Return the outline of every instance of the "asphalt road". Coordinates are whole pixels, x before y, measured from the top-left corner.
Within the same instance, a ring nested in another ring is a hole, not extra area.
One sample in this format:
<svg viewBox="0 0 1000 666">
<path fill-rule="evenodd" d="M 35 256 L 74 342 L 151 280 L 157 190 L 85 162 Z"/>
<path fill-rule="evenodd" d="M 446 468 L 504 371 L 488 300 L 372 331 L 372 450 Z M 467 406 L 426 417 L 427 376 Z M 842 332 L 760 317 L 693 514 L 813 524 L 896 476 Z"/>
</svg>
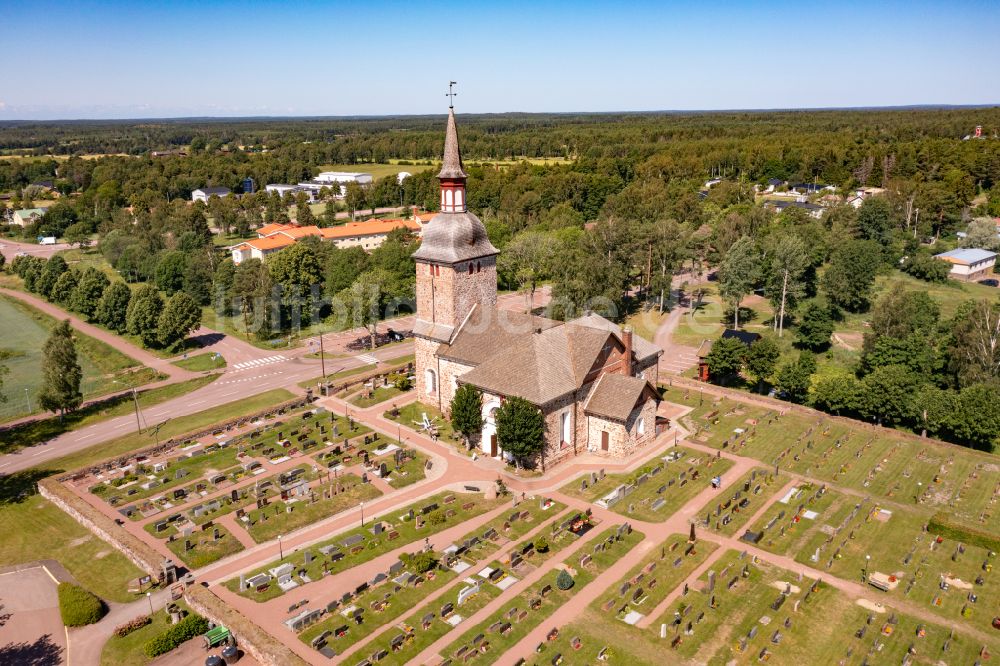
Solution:
<svg viewBox="0 0 1000 666">
<path fill-rule="evenodd" d="M 318 350 L 318 339 L 307 340 L 305 345 L 291 350 L 271 352 L 257 348 L 237 338 L 203 328 L 194 334 L 203 343 L 203 349 L 192 353 L 218 352 L 227 360 L 227 367 L 217 380 L 206 386 L 179 397 L 142 410 L 145 425 L 154 425 L 167 419 L 186 415 L 252 396 L 274 388 L 285 388 L 297 393 L 302 391 L 297 383 L 321 376 L 321 360 L 304 356 Z M 0 474 L 12 474 L 133 432 L 137 427 L 135 414 L 105 420 L 64 434 L 45 442 L 0 457 Z M 344 356 L 325 360 L 327 374 L 371 364 L 376 360 L 384 361 L 412 353 L 412 341 L 379 348 L 374 352 L 352 352 Z M 345 344 L 365 334 L 363 328 L 324 336 L 324 348 L 327 354 L 345 354 Z M 521 309 L 525 304 L 524 296 L 517 294 L 507 294 L 499 298 L 500 308 Z M 412 327 L 413 317 L 405 317 L 379 325 L 405 331 Z M 545 304 L 549 293 L 540 290 L 536 295 L 536 304 Z M 131 346 L 123 340 L 117 339 L 116 347 Z M 126 353 L 136 353 L 135 349 L 121 349 Z"/>
<path fill-rule="evenodd" d="M 17 255 L 22 253 L 47 259 L 57 252 L 71 248 L 70 244 L 61 243 L 53 245 L 39 245 L 32 243 L 23 243 L 4 238 L 0 238 L 0 254 L 3 254 L 9 264 Z"/>
</svg>

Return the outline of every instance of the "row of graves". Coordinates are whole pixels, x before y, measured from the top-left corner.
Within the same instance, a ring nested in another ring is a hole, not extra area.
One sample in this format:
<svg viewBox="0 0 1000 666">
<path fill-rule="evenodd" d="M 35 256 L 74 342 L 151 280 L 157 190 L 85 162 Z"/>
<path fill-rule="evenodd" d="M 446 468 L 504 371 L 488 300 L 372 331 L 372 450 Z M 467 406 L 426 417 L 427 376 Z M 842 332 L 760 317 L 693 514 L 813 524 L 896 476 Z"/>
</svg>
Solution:
<svg viewBox="0 0 1000 666">
<path fill-rule="evenodd" d="M 595 541 L 592 550 L 573 556 L 570 560 L 557 565 L 551 574 L 521 593 L 500 610 L 453 642 L 443 652 L 447 657 L 441 665 L 485 661 L 490 662 L 548 619 L 557 608 L 566 603 L 580 590 L 630 550 L 643 537 L 626 523 L 606 529 Z M 547 645 L 561 638 L 559 628 L 553 628 L 547 634 L 546 641 L 536 648 L 536 652 L 546 652 Z"/>
<path fill-rule="evenodd" d="M 230 482 L 230 475 L 236 472 L 236 451 L 225 442 L 206 444 L 196 442 L 179 446 L 164 456 L 151 460 L 142 455 L 137 456 L 124 465 L 112 470 L 103 470 L 94 477 L 99 482 L 88 490 L 124 514 L 137 519 L 143 514 L 132 516 L 137 510 L 134 503 L 146 500 L 142 505 L 148 507 L 149 515 L 172 508 L 175 504 L 186 502 L 189 495 L 204 495 Z M 211 478 L 192 484 L 192 479 L 200 479 L 205 470 L 211 471 Z"/>
<path fill-rule="evenodd" d="M 659 548 L 659 553 L 651 555 L 640 565 L 619 582 L 600 604 L 600 611 L 607 617 L 612 617 L 628 625 L 637 625 L 677 585 L 685 575 L 715 549 L 714 544 L 697 542 L 692 525 L 692 535 L 685 541 L 683 536 L 673 536 Z"/>
<path fill-rule="evenodd" d="M 762 468 L 755 468 L 742 477 L 731 489 L 725 497 L 713 502 L 715 508 L 707 507 L 701 519 L 701 526 L 725 534 L 732 534 L 743 522 L 747 521 L 770 494 L 766 491 L 777 481 L 781 482 L 781 477 L 777 477 L 771 472 Z"/>
<path fill-rule="evenodd" d="M 820 486 L 817 490 L 793 488 L 782 500 L 796 508 L 774 514 L 757 533 L 749 530 L 742 537 L 749 542 L 758 542 L 772 550 L 777 543 L 788 549 L 794 541 L 801 549 L 793 555 L 800 561 L 848 579 L 860 574 L 862 581 L 874 588 L 919 604 L 929 604 L 934 612 L 950 620 L 960 619 L 983 625 L 992 619 L 996 601 L 1000 596 L 1000 579 L 992 574 L 997 554 L 985 548 L 948 540 L 928 529 L 923 517 L 907 510 L 890 510 L 867 498 L 856 501 Z M 831 515 L 829 523 L 819 524 L 813 520 L 819 515 L 808 507 L 818 505 L 838 507 Z M 812 522 L 804 535 L 796 534 L 805 520 Z"/>
<path fill-rule="evenodd" d="M 727 638 L 731 657 L 745 656 L 763 663 L 775 657 L 781 663 L 781 646 L 797 623 L 807 624 L 806 615 L 816 602 L 816 597 L 825 594 L 828 589 L 820 580 L 807 580 L 800 574 L 794 577 L 794 582 L 774 579 L 780 572 L 763 573 L 757 560 L 744 552 L 729 554 L 719 561 L 720 571 L 711 570 L 692 585 L 685 584 L 676 605 L 664 615 L 657 629 L 659 641 L 668 641 L 669 648 L 685 659 L 691 657 L 703 642 L 723 636 Z"/>
<path fill-rule="evenodd" d="M 701 453 L 675 446 L 655 464 L 643 469 L 629 481 L 619 484 L 594 502 L 597 506 L 610 509 L 624 515 L 651 522 L 664 521 L 687 501 L 709 485 L 720 487 L 722 483 L 722 474 L 734 464 L 729 460 Z M 592 473 L 580 481 L 580 492 L 584 493 L 591 487 L 600 482 L 601 478 Z M 608 478 L 621 478 L 617 475 Z"/>
<path fill-rule="evenodd" d="M 395 563 L 386 576 L 377 576 L 368 584 L 334 601 L 341 617 L 353 617 L 355 625 L 365 626 L 362 631 L 351 631 L 351 625 L 334 617 L 326 619 L 318 626 L 301 634 L 301 639 L 328 657 L 343 654 L 375 627 L 394 621 L 417 604 L 420 598 L 468 573 L 475 565 L 536 525 L 543 512 L 555 508 L 556 504 L 542 497 L 536 510 L 526 510 L 523 502 L 516 511 L 466 536 L 457 544 L 450 544 L 438 555 L 436 569 L 417 575 L 402 570 L 402 562 Z M 474 575 L 466 577 L 440 600 L 422 607 L 396 627 L 401 630 L 391 636 L 387 643 L 382 640 L 367 659 L 372 662 L 384 660 L 389 654 L 399 653 L 411 645 L 417 632 L 423 641 L 433 635 L 444 634 L 519 580 L 499 562 L 493 562 Z M 510 549 L 520 557 L 530 557 L 527 553 L 533 542 L 527 541 Z"/>
<path fill-rule="evenodd" d="M 299 586 L 358 565 L 421 538 L 425 538 L 496 507 L 496 500 L 486 500 L 480 495 L 449 493 L 440 493 L 407 508 L 392 519 L 382 518 L 318 544 L 315 548 L 319 555 L 311 555 L 309 560 L 291 570 L 281 569 L 281 579 L 274 573 L 283 565 L 288 563 L 287 558 L 271 566 L 265 566 L 250 575 L 241 576 L 239 580 L 227 581 L 226 586 L 235 592 L 260 602 L 267 601 Z"/>
<path fill-rule="evenodd" d="M 787 543 L 793 534 L 803 531 L 795 529 L 806 520 L 813 524 L 830 505 L 834 496 L 828 494 L 825 483 L 817 488 L 807 481 L 790 488 L 770 509 L 761 519 L 764 523 L 749 527 L 741 536 L 741 540 L 754 545 L 760 545 L 773 550 L 777 544 Z"/>
</svg>

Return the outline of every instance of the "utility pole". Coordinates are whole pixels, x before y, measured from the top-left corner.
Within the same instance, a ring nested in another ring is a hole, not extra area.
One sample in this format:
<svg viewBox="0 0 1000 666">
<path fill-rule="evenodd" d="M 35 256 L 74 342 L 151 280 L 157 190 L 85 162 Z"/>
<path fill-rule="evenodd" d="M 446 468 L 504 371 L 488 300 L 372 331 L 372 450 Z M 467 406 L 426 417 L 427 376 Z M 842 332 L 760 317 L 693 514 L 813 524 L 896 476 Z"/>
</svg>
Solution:
<svg viewBox="0 0 1000 666">
<path fill-rule="evenodd" d="M 132 390 L 137 426 L 137 431 L 140 435 L 142 431 L 141 426 L 139 407 L 137 399 L 137 393 L 135 387 Z"/>
<path fill-rule="evenodd" d="M 321 370 L 323 378 L 324 382 L 326 377 L 325 366 L 325 358 L 323 336 L 322 330 L 319 335 L 320 349 Z"/>
</svg>

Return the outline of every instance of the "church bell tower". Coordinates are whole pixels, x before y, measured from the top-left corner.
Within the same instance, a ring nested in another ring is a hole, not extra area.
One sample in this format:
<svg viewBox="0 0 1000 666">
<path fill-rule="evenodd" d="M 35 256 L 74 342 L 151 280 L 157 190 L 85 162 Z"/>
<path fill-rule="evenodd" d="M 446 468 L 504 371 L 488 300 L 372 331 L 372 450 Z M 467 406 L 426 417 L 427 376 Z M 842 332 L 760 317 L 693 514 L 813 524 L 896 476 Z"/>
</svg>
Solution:
<svg viewBox="0 0 1000 666">
<path fill-rule="evenodd" d="M 442 363 L 437 355 L 438 346 L 452 341 L 453 336 L 474 307 L 494 310 L 497 297 L 496 248 L 491 244 L 481 221 L 467 209 L 466 188 L 467 176 L 463 168 L 453 105 L 449 106 L 442 167 L 438 175 L 440 186 L 440 211 L 423 230 L 421 245 L 413 256 L 416 263 L 416 295 L 417 309 L 414 330 L 418 397 L 422 401 L 447 411 L 454 391 L 453 380 L 450 376 L 442 380 Z"/>
</svg>

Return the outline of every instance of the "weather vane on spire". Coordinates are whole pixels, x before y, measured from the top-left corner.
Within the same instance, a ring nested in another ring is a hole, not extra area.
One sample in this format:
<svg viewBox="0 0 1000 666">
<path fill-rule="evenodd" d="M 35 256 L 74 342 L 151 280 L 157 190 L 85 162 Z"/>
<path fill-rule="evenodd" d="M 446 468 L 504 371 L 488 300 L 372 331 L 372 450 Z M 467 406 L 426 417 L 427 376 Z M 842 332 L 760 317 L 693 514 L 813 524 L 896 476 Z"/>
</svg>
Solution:
<svg viewBox="0 0 1000 666">
<path fill-rule="evenodd" d="M 450 98 L 449 103 L 449 108 L 453 108 L 453 98 L 458 94 L 455 92 L 453 92 L 453 86 L 458 84 L 454 81 L 449 81 L 449 92 L 445 94 Z"/>
</svg>

